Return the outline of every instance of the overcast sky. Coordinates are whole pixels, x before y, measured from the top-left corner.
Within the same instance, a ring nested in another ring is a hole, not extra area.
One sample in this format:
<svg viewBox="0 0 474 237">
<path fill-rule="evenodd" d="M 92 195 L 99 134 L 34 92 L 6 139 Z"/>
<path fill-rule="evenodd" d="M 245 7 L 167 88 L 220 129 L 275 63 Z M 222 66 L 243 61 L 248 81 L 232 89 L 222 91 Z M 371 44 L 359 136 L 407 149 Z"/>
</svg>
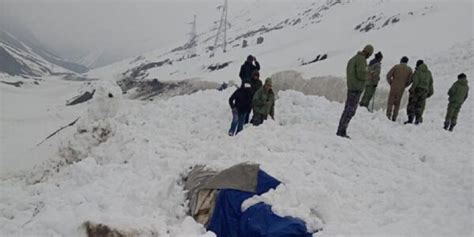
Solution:
<svg viewBox="0 0 474 237">
<path fill-rule="evenodd" d="M 73 58 L 92 51 L 103 50 L 116 53 L 122 57 L 128 57 L 166 45 L 172 46 L 180 43 L 175 40 L 180 39 L 184 42 L 190 29 L 188 23 L 192 21 L 194 13 L 198 14 L 198 30 L 203 30 L 209 28 L 213 20 L 217 20 L 220 15 L 216 8 L 223 0 L 83 0 L 0 0 L 0 26 L 18 27 L 18 25 L 26 26 L 45 44 L 63 56 Z"/>
</svg>

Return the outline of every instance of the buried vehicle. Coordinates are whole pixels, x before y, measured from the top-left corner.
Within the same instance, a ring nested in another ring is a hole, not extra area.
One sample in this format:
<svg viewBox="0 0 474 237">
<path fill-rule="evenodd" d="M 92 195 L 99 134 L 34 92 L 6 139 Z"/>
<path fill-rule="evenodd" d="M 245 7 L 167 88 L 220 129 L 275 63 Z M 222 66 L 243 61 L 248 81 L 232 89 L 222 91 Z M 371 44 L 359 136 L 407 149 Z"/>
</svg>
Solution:
<svg viewBox="0 0 474 237">
<path fill-rule="evenodd" d="M 244 210 L 241 207 L 244 201 L 256 195 L 260 195 L 276 188 L 281 182 L 261 170 L 257 164 L 249 164 L 243 163 L 231 167 L 220 172 L 209 170 L 204 166 L 198 166 L 194 167 L 185 180 L 185 188 L 188 192 L 189 206 L 190 215 L 198 222 L 204 225 L 209 231 L 213 231 L 218 237 L 261 237 L 265 236 L 280 237 L 309 237 L 313 235 L 307 230 L 305 222 L 298 218 L 288 216 L 284 217 L 278 216 L 271 210 L 271 206 L 262 202 L 257 203 Z"/>
</svg>

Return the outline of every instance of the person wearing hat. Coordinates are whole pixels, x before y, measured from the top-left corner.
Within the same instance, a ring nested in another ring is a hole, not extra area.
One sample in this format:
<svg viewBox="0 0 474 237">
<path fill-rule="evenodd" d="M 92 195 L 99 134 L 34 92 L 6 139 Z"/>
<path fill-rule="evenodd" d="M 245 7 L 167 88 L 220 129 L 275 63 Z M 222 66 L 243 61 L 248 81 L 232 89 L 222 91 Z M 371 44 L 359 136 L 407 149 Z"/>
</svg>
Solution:
<svg viewBox="0 0 474 237">
<path fill-rule="evenodd" d="M 411 68 L 407 64 L 409 60 L 408 57 L 405 56 L 400 59 L 400 64 L 393 66 L 387 74 L 386 78 L 388 83 L 390 86 L 390 90 L 388 98 L 386 115 L 388 119 L 395 122 L 397 118 L 402 98 L 405 90 L 412 82 L 413 72 Z"/>
<path fill-rule="evenodd" d="M 241 77 L 242 84 L 245 82 L 250 82 L 250 81 L 252 74 L 255 70 L 259 71 L 260 69 L 260 65 L 259 63 L 254 56 L 250 55 L 247 58 L 247 59 L 241 67 L 239 75 L 240 79 Z"/>
<path fill-rule="evenodd" d="M 433 87 L 433 80 L 431 72 L 425 63 L 423 63 L 417 67 L 415 72 L 413 76 L 413 82 L 411 88 L 409 89 L 410 95 L 410 105 L 407 109 L 408 121 L 405 122 L 405 124 L 413 123 L 413 119 L 415 119 L 415 124 L 419 124 L 422 123 L 422 117 L 424 110 L 426 99 L 432 96 L 434 92 Z"/>
<path fill-rule="evenodd" d="M 243 126 L 248 112 L 251 108 L 252 100 L 251 85 L 248 83 L 243 83 L 241 87 L 234 92 L 229 99 L 229 104 L 232 110 L 233 120 L 232 118 L 231 126 L 228 133 L 230 137 L 236 135 L 243 130 Z"/>
<path fill-rule="evenodd" d="M 378 52 L 375 56 L 370 62 L 368 68 L 368 79 L 366 83 L 365 90 L 360 103 L 360 106 L 368 108 L 369 104 L 373 97 L 375 93 L 378 83 L 380 79 L 381 66 L 381 62 L 383 58 L 382 52 Z"/>
<path fill-rule="evenodd" d="M 274 120 L 274 111 L 275 97 L 274 93 L 272 89 L 272 82 L 271 78 L 267 78 L 264 84 L 255 94 L 252 100 L 253 116 L 251 121 L 253 125 L 257 126 L 263 123 L 267 119 L 268 115 Z"/>
<path fill-rule="evenodd" d="M 346 70 L 347 82 L 347 96 L 344 109 L 340 119 L 336 135 L 341 137 L 350 138 L 347 134 L 347 129 L 350 121 L 355 114 L 359 103 L 360 97 L 365 87 L 367 79 L 367 64 L 366 60 L 371 56 L 374 50 L 373 45 L 366 45 L 363 50 L 359 52 L 348 61 Z"/>
<path fill-rule="evenodd" d="M 449 102 L 446 116 L 444 124 L 444 129 L 452 132 L 457 122 L 457 117 L 462 105 L 467 98 L 468 94 L 469 88 L 466 75 L 462 73 L 458 75 L 458 79 L 451 87 L 448 92 L 449 98 Z"/>
</svg>

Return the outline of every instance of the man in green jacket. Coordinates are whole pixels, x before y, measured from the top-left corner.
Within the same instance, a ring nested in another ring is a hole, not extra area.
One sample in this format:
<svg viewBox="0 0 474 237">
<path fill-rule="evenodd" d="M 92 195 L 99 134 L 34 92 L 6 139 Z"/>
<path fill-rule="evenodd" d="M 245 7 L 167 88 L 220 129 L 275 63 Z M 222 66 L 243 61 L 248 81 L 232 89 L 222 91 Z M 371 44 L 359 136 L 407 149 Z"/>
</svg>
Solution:
<svg viewBox="0 0 474 237">
<path fill-rule="evenodd" d="M 413 76 L 413 82 L 411 88 L 409 89 L 410 95 L 409 107 L 407 107 L 408 121 L 405 122 L 405 124 L 413 123 L 413 119 L 415 119 L 415 124 L 418 124 L 422 122 L 422 117 L 424 110 L 426 99 L 432 96 L 434 92 L 433 89 L 433 80 L 432 75 L 425 63 L 418 66 Z"/>
<path fill-rule="evenodd" d="M 275 97 L 274 93 L 272 89 L 272 82 L 270 78 L 267 78 L 264 84 L 255 94 L 252 100 L 253 113 L 252 124 L 257 126 L 263 123 L 263 121 L 267 119 L 268 115 L 274 120 L 274 111 Z"/>
<path fill-rule="evenodd" d="M 452 131 L 455 126 L 457 122 L 457 117 L 462 105 L 467 98 L 468 94 L 469 88 L 466 75 L 462 73 L 458 75 L 458 79 L 451 87 L 448 92 L 449 98 L 449 102 L 446 116 L 444 124 L 444 129 L 447 130 Z"/>
<path fill-rule="evenodd" d="M 347 134 L 347 129 L 351 119 L 355 115 L 359 101 L 361 95 L 365 87 L 367 79 L 367 64 L 366 60 L 371 56 L 374 50 L 373 45 L 366 45 L 363 50 L 359 52 L 348 61 L 346 70 L 347 82 L 347 96 L 345 104 L 345 107 L 340 119 L 338 129 L 336 135 L 346 138 L 350 138 Z"/>
<path fill-rule="evenodd" d="M 370 62 L 368 68 L 368 79 L 366 83 L 365 90 L 360 103 L 359 105 L 362 107 L 367 107 L 368 109 L 369 104 L 372 99 L 374 95 L 380 79 L 381 67 L 381 62 L 383 58 L 382 52 L 378 52 L 375 56 Z"/>
</svg>

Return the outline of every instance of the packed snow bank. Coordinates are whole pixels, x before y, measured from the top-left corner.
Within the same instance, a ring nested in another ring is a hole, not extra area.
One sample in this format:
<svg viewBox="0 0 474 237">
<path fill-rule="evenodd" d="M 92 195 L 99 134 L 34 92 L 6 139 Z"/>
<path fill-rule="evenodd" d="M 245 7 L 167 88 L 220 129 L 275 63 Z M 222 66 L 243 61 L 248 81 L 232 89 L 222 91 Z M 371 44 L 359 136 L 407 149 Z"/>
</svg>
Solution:
<svg viewBox="0 0 474 237">
<path fill-rule="evenodd" d="M 324 97 L 330 101 L 343 102 L 345 101 L 347 92 L 346 79 L 333 76 L 320 76 L 309 79 L 304 79 L 300 73 L 296 71 L 285 71 L 276 73 L 271 76 L 273 83 L 273 88 L 275 91 L 286 90 L 292 90 L 299 91 L 307 95 L 315 95 Z M 375 110 L 386 108 L 387 104 L 389 90 L 383 87 L 379 87 L 374 97 L 373 105 Z M 402 102 L 403 107 L 407 102 L 406 97 Z"/>
<path fill-rule="evenodd" d="M 180 176 L 195 164 L 205 164 L 216 169 L 222 169 L 240 162 L 250 161 L 260 163 L 263 168 L 285 183 L 285 187 L 274 192 L 269 200 L 274 200 L 275 211 L 284 215 L 300 215 L 304 218 L 315 212 L 325 223 L 321 236 L 344 235 L 422 235 L 426 236 L 465 235 L 472 233 L 472 169 L 471 165 L 473 152 L 472 133 L 472 102 L 468 102 L 459 121 L 459 131 L 448 133 L 441 129 L 443 107 L 427 109 L 426 122 L 421 126 L 405 126 L 387 121 L 383 112 L 372 113 L 360 110 L 351 124 L 350 130 L 353 140 L 342 139 L 334 135 L 343 105 L 320 97 L 308 96 L 292 91 L 281 91 L 276 106 L 276 121 L 268 121 L 260 127 L 248 127 L 238 136 L 229 138 L 226 134 L 231 118 L 227 100 L 233 90 L 208 91 L 145 103 L 138 101 L 122 100 L 115 116 L 107 117 L 106 121 L 113 124 L 113 132 L 106 141 L 92 147 L 84 146 L 85 158 L 65 166 L 35 185 L 25 184 L 24 177 L 0 181 L 0 219 L 2 235 L 50 235 L 81 236 L 85 232 L 78 228 L 86 221 L 108 225 L 123 230 L 140 230 L 144 235 L 155 233 L 159 236 L 213 236 L 186 215 L 185 194 Z"/>
</svg>

